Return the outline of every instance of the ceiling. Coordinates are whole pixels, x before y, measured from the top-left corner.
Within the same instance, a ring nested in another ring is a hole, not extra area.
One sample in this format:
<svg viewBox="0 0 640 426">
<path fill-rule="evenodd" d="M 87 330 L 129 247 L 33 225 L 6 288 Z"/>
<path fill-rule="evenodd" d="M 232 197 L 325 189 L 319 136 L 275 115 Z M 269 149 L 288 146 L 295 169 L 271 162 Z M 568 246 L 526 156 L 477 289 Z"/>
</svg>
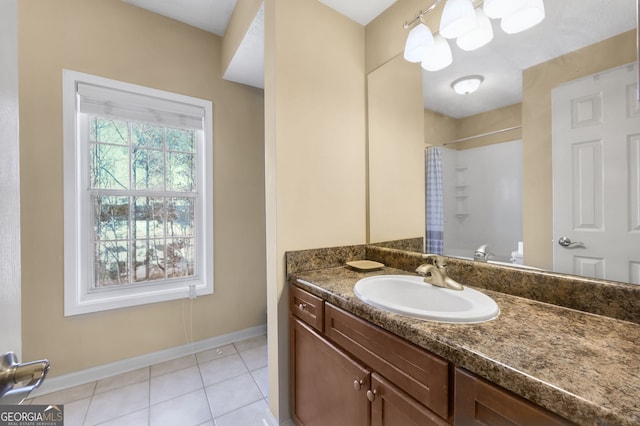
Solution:
<svg viewBox="0 0 640 426">
<path fill-rule="evenodd" d="M 635 7 L 636 0 L 549 0 L 545 2 L 546 18 L 541 24 L 520 34 L 507 35 L 499 27 L 499 21 L 492 20 L 495 38 L 490 44 L 472 52 L 463 52 L 452 43 L 454 63 L 442 71 L 434 72 L 423 71 L 423 94 L 425 107 L 452 117 L 459 118 L 521 102 L 522 70 L 563 54 L 626 31 L 636 27 Z M 174 19 L 223 37 L 237 0 L 121 0 L 128 3 Z M 261 7 L 224 75 L 225 79 L 257 87 L 264 88 L 264 11 Z M 397 0 L 318 0 L 324 4 L 362 25 L 366 25 Z M 460 76 L 479 74 L 485 78 L 479 92 L 463 96 L 455 94 L 449 84 Z M 425 8 L 432 2 L 425 0 Z"/>
<path fill-rule="evenodd" d="M 201 29 L 218 35 L 223 36 L 236 3 L 236 0 L 121 0 L 127 3 L 173 19 Z"/>
</svg>

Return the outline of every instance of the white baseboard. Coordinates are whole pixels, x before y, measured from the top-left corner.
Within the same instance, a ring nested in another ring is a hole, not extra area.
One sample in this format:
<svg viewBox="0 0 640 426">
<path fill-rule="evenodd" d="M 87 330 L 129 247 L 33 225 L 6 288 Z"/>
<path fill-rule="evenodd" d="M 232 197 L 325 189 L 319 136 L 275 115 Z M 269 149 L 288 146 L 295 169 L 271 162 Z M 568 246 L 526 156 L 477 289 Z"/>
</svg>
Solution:
<svg viewBox="0 0 640 426">
<path fill-rule="evenodd" d="M 35 397 L 106 378 L 111 376 L 149 366 L 191 354 L 218 347 L 246 339 L 266 334 L 266 324 L 264 324 L 204 340 L 155 352 L 102 365 L 56 377 L 46 378 L 42 385 L 30 394 L 29 398 Z"/>
</svg>

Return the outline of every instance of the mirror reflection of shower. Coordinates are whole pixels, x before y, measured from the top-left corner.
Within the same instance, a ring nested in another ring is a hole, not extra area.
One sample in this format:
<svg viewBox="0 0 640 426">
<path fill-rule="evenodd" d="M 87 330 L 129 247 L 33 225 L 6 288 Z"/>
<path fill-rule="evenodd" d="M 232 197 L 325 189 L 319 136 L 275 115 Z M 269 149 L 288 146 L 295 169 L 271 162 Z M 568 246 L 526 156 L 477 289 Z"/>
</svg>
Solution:
<svg viewBox="0 0 640 426">
<path fill-rule="evenodd" d="M 521 264 L 523 256 L 522 233 L 522 140 L 507 142 L 462 150 L 458 150 L 447 147 L 440 147 L 441 156 L 443 233 L 443 251 L 445 255 L 472 259 L 477 248 L 487 244 L 491 253 L 490 261 Z M 427 228 L 430 220 L 427 216 Z M 427 200 L 431 199 L 427 193 Z"/>
</svg>

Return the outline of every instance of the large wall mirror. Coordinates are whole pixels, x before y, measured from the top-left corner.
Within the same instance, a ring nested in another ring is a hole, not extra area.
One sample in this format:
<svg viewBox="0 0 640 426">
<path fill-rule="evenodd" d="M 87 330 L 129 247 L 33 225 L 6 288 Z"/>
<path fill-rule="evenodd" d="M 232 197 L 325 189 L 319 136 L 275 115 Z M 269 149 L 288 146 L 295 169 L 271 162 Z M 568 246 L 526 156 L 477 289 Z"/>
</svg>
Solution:
<svg viewBox="0 0 640 426">
<path fill-rule="evenodd" d="M 596 0 L 545 0 L 546 19 L 535 27 L 518 34 L 504 34 L 497 20 L 492 20 L 494 40 L 474 52 L 461 51 L 452 41 L 453 63 L 441 71 L 429 72 L 405 61 L 401 53 L 369 74 L 370 168 L 370 198 L 375 201 L 378 182 L 399 182 L 400 167 L 389 169 L 389 152 L 376 147 L 398 143 L 397 129 L 415 129 L 415 113 L 395 113 L 399 108 L 379 108 L 379 103 L 389 104 L 390 96 L 376 96 L 376 81 L 396 79 L 404 100 L 416 105 L 407 87 L 421 87 L 423 114 L 419 119 L 424 135 L 423 145 L 410 148 L 422 164 L 423 177 L 430 157 L 423 151 L 432 145 L 442 147 L 440 162 L 442 168 L 445 242 L 444 254 L 472 257 L 476 248 L 487 243 L 496 261 L 521 263 L 531 267 L 623 282 L 640 283 L 640 135 L 640 127 L 620 130 L 621 124 L 612 114 L 640 126 L 638 94 L 637 0 L 600 1 Z M 409 237 L 406 232 L 391 236 L 376 228 L 378 219 L 393 210 L 380 203 L 370 202 L 370 242 Z M 454 93 L 451 83 L 470 74 L 483 76 L 479 90 L 466 96 Z M 393 213 L 397 223 L 417 223 L 415 210 Z M 414 199 L 424 204 L 424 182 L 415 191 Z M 557 210 L 573 211 L 564 222 L 557 218 Z M 564 151 L 556 146 L 556 141 L 572 141 Z M 609 98 L 618 98 L 619 106 L 609 107 Z M 419 10 L 407 9 L 405 18 L 410 18 Z M 424 229 L 425 207 L 418 212 Z M 385 123 L 381 111 L 394 116 Z M 618 224 L 620 228 L 617 234 L 606 233 Z M 621 149 L 609 153 L 611 145 Z M 377 153 L 384 153 L 385 158 L 376 158 Z M 433 20 L 440 19 L 436 9 Z M 374 166 L 383 162 L 387 167 Z"/>
</svg>

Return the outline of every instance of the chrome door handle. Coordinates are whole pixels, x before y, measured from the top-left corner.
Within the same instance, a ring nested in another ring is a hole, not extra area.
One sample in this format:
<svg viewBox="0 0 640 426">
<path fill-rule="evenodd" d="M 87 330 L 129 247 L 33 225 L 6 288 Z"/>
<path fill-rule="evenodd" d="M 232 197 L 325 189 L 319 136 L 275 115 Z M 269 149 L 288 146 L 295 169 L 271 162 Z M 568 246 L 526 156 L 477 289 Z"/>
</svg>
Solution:
<svg viewBox="0 0 640 426">
<path fill-rule="evenodd" d="M 581 242 L 572 242 L 570 238 L 568 237 L 562 237 L 558 240 L 558 244 L 564 247 L 569 248 L 585 248 L 586 246 Z"/>
</svg>

